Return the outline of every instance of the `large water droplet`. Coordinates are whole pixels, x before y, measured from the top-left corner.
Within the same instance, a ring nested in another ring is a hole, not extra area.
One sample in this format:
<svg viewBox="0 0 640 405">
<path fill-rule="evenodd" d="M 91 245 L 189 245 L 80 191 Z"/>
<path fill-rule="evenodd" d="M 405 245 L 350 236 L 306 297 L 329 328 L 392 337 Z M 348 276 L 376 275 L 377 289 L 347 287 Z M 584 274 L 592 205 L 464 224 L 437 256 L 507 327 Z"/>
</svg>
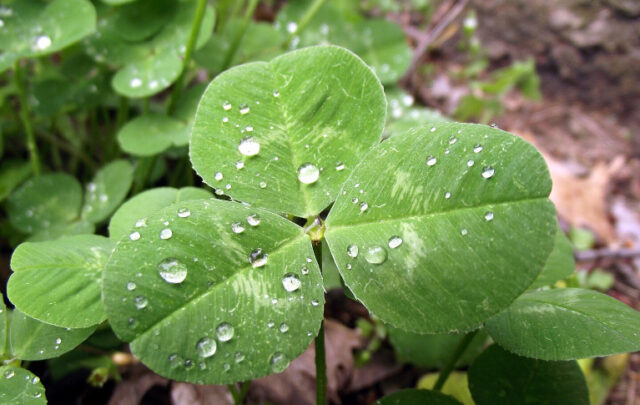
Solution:
<svg viewBox="0 0 640 405">
<path fill-rule="evenodd" d="M 230 110 L 232 107 L 231 103 L 229 101 L 225 101 L 222 105 L 223 109 L 226 111 Z"/>
<path fill-rule="evenodd" d="M 139 240 L 141 236 L 141 234 L 139 232 L 135 231 L 129 235 L 130 240 L 135 241 Z"/>
<path fill-rule="evenodd" d="M 298 180 L 304 184 L 310 184 L 314 183 L 318 180 L 319 176 L 319 169 L 314 165 L 310 163 L 304 163 L 299 167 L 298 172 Z"/>
<path fill-rule="evenodd" d="M 275 352 L 272 356 L 270 360 L 270 364 L 271 370 L 275 373 L 279 373 L 283 371 L 287 368 L 289 364 L 289 360 L 287 358 L 283 353 L 279 352 Z"/>
<path fill-rule="evenodd" d="M 357 245 L 349 245 L 347 248 L 347 255 L 353 258 L 355 258 L 358 256 L 359 250 Z"/>
<path fill-rule="evenodd" d="M 4 377 L 5 379 L 9 379 L 13 378 L 15 374 L 14 370 L 9 369 L 4 372 Z"/>
<path fill-rule="evenodd" d="M 127 290 L 131 291 L 135 290 L 136 286 L 137 285 L 133 282 L 128 282 L 126 285 Z"/>
<path fill-rule="evenodd" d="M 232 339 L 234 335 L 234 328 L 230 323 L 224 322 L 220 324 L 219 324 L 216 329 L 216 333 L 218 340 L 222 342 L 226 342 Z"/>
<path fill-rule="evenodd" d="M 282 284 L 285 290 L 289 292 L 293 292 L 299 289 L 301 285 L 301 282 L 297 275 L 296 275 L 292 273 L 287 273 L 282 279 Z"/>
<path fill-rule="evenodd" d="M 137 296 L 134 301 L 135 305 L 137 309 L 141 309 L 145 308 L 148 304 L 148 299 L 143 296 Z"/>
<path fill-rule="evenodd" d="M 375 264 L 381 264 L 385 262 L 387 258 L 387 253 L 385 249 L 381 246 L 371 246 L 366 250 L 365 255 L 365 259 L 368 263 Z"/>
<path fill-rule="evenodd" d="M 237 234 L 244 232 L 245 228 L 240 222 L 235 222 L 231 224 L 231 228 L 234 233 Z"/>
<path fill-rule="evenodd" d="M 285 323 L 281 323 L 279 327 L 279 331 L 282 333 L 284 333 L 288 332 L 289 328 L 289 326 Z"/>
<path fill-rule="evenodd" d="M 427 158 L 426 163 L 429 166 L 434 166 L 437 162 L 437 158 L 431 155 Z"/>
<path fill-rule="evenodd" d="M 402 238 L 401 238 L 398 236 L 393 236 L 389 239 L 388 244 L 388 246 L 392 249 L 394 249 L 400 246 L 403 242 Z"/>
<path fill-rule="evenodd" d="M 248 224 L 254 227 L 258 226 L 260 224 L 261 220 L 260 216 L 257 214 L 252 214 L 247 217 L 247 220 Z"/>
<path fill-rule="evenodd" d="M 216 172 L 214 176 L 214 178 L 216 181 L 220 181 L 223 180 L 224 177 L 222 173 L 220 172 Z"/>
<path fill-rule="evenodd" d="M 170 239 L 172 236 L 172 230 L 168 228 L 165 228 L 161 230 L 160 235 L 160 239 L 165 240 Z"/>
<path fill-rule="evenodd" d="M 474 153 L 478 153 L 482 151 L 483 150 L 483 146 L 479 144 L 478 144 L 476 145 L 475 145 L 473 149 Z"/>
<path fill-rule="evenodd" d="M 45 50 L 46 49 L 50 47 L 52 43 L 52 41 L 50 37 L 45 35 L 41 35 L 36 38 L 34 46 L 34 50 L 39 51 Z"/>
<path fill-rule="evenodd" d="M 177 212 L 177 216 L 181 218 L 185 218 L 190 216 L 191 214 L 190 210 L 184 207 L 182 208 L 180 208 Z"/>
<path fill-rule="evenodd" d="M 183 365 L 183 359 L 177 354 L 175 353 L 168 356 L 168 358 L 169 364 L 171 368 L 176 368 L 182 365 Z"/>
<path fill-rule="evenodd" d="M 494 213 L 490 211 L 485 213 L 484 217 L 486 221 L 492 221 L 494 217 Z"/>
<path fill-rule="evenodd" d="M 489 167 L 485 167 L 482 172 L 482 177 L 486 179 L 488 179 L 492 177 L 495 173 L 495 171 L 492 167 L 488 166 Z"/>
<path fill-rule="evenodd" d="M 173 284 L 177 284 L 182 283 L 185 279 L 187 275 L 187 267 L 176 259 L 174 258 L 167 258 L 158 263 L 158 272 L 162 279 L 169 283 Z"/>
<path fill-rule="evenodd" d="M 260 150 L 260 143 L 256 141 L 254 137 L 250 136 L 251 137 L 246 137 L 242 139 L 238 146 L 238 149 L 241 154 L 245 156 L 254 156 L 258 154 Z"/>
<path fill-rule="evenodd" d="M 249 261 L 252 265 L 253 268 L 263 267 L 267 263 L 268 255 L 263 252 L 261 248 L 257 248 L 252 251 L 249 256 Z"/>
<path fill-rule="evenodd" d="M 241 104 L 240 103 L 239 110 L 240 114 L 245 115 L 249 113 L 250 111 L 250 107 L 245 103 Z"/>
<path fill-rule="evenodd" d="M 217 349 L 217 345 L 216 340 L 208 337 L 203 337 L 197 342 L 196 347 L 197 352 L 199 356 L 203 358 L 207 358 L 213 356 Z"/>
</svg>

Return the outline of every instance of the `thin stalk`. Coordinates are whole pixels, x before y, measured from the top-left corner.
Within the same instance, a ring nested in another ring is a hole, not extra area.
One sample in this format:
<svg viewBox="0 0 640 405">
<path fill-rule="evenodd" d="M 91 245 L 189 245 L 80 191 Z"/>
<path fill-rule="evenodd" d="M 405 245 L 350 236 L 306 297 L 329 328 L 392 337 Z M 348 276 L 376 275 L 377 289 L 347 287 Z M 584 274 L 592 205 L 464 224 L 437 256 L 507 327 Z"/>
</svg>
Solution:
<svg viewBox="0 0 640 405">
<path fill-rule="evenodd" d="M 293 39 L 302 31 L 315 15 L 325 2 L 327 0 L 315 0 L 309 7 L 301 18 L 297 25 L 295 30 L 291 33 L 283 44 L 283 49 L 288 49 Z"/>
<path fill-rule="evenodd" d="M 222 65 L 222 71 L 226 70 L 230 65 L 237 50 L 248 25 L 248 24 L 254 13 L 258 3 L 258 0 L 250 0 L 249 4 L 245 11 L 241 24 L 240 28 L 236 34 L 225 57 L 224 61 Z"/>
<path fill-rule="evenodd" d="M 69 153 L 71 156 L 80 160 L 93 170 L 97 169 L 96 165 L 89 155 L 85 154 L 82 150 L 67 142 L 62 141 L 54 135 L 47 132 L 39 131 L 39 136 L 43 138 L 49 142 L 54 146 Z"/>
<path fill-rule="evenodd" d="M 26 138 L 26 143 L 34 175 L 38 176 L 41 172 L 38 150 L 30 118 L 30 112 L 27 97 L 26 87 L 22 77 L 19 60 L 14 63 L 14 78 L 17 86 L 20 105 L 20 110 L 19 115 L 23 125 L 27 139 Z"/>
<path fill-rule="evenodd" d="M 449 359 L 442 369 L 434 386 L 433 390 L 437 391 L 441 391 L 441 390 L 449 376 L 473 339 L 476 335 L 480 329 L 478 329 L 465 335 L 456 347 L 454 351 Z"/>
<path fill-rule="evenodd" d="M 235 405 L 240 405 L 242 404 L 250 386 L 251 381 L 246 381 L 241 383 L 240 389 L 237 388 L 236 384 L 228 384 L 227 386 L 232 396 Z"/>
<path fill-rule="evenodd" d="M 120 97 L 119 107 L 117 112 L 116 121 L 116 126 L 115 130 L 118 131 L 123 125 L 126 121 L 128 117 L 129 103 L 129 99 L 123 96 Z"/>
<path fill-rule="evenodd" d="M 182 89 L 185 72 L 190 61 L 195 47 L 206 8 L 207 0 L 198 0 L 196 11 L 192 25 L 189 39 L 187 43 L 185 54 L 182 64 L 182 70 L 173 87 L 167 107 L 167 113 L 171 114 L 175 108 L 175 104 L 180 94 Z"/>
<path fill-rule="evenodd" d="M 327 374 L 326 373 L 326 357 L 325 350 L 324 327 L 324 317 L 321 322 L 319 333 L 314 342 L 315 344 L 315 356 L 316 378 L 316 405 L 326 405 Z M 315 241 L 313 245 L 315 256 L 322 273 L 322 241 Z"/>
</svg>

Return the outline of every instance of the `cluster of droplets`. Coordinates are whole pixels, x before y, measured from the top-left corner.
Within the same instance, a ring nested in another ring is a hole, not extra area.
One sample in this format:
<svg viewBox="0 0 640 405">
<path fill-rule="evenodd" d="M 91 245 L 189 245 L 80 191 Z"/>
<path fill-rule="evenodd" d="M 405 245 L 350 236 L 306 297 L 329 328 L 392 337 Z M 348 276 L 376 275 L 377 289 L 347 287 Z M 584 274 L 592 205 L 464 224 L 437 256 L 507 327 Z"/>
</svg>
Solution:
<svg viewBox="0 0 640 405">
<path fill-rule="evenodd" d="M 370 264 L 382 264 L 387 260 L 388 254 L 387 249 L 380 245 L 374 245 L 367 247 L 364 251 L 363 256 L 366 262 Z M 387 245 L 389 249 L 395 249 L 399 247 L 403 244 L 403 239 L 397 235 L 393 235 L 388 240 Z M 346 253 L 350 258 L 355 259 L 360 255 L 360 248 L 355 244 L 351 244 L 347 246 Z M 352 267 L 351 263 L 346 265 L 349 271 Z"/>
</svg>

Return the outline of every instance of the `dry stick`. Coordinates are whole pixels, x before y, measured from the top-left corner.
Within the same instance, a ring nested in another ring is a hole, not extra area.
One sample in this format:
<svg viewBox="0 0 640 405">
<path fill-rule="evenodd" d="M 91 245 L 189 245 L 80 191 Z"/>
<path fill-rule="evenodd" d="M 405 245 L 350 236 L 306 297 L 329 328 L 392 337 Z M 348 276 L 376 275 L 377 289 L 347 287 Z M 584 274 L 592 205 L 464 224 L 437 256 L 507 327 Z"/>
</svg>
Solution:
<svg viewBox="0 0 640 405">
<path fill-rule="evenodd" d="M 575 251 L 574 254 L 575 260 L 581 262 L 593 261 L 601 259 L 624 259 L 640 257 L 640 249 L 611 249 L 605 248 L 603 249 L 599 249 L 580 251 Z"/>
</svg>

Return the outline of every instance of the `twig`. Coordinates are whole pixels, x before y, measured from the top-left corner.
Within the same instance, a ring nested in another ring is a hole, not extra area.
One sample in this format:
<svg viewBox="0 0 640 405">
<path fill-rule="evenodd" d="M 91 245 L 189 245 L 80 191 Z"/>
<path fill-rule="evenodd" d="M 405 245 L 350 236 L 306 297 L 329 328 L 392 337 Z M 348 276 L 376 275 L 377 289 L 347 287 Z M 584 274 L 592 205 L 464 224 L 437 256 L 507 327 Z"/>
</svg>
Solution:
<svg viewBox="0 0 640 405">
<path fill-rule="evenodd" d="M 575 251 L 574 256 L 576 261 L 581 262 L 593 261 L 601 259 L 624 259 L 640 257 L 640 249 L 611 249 L 605 248 L 603 249 L 599 249 L 580 251 Z"/>
</svg>

